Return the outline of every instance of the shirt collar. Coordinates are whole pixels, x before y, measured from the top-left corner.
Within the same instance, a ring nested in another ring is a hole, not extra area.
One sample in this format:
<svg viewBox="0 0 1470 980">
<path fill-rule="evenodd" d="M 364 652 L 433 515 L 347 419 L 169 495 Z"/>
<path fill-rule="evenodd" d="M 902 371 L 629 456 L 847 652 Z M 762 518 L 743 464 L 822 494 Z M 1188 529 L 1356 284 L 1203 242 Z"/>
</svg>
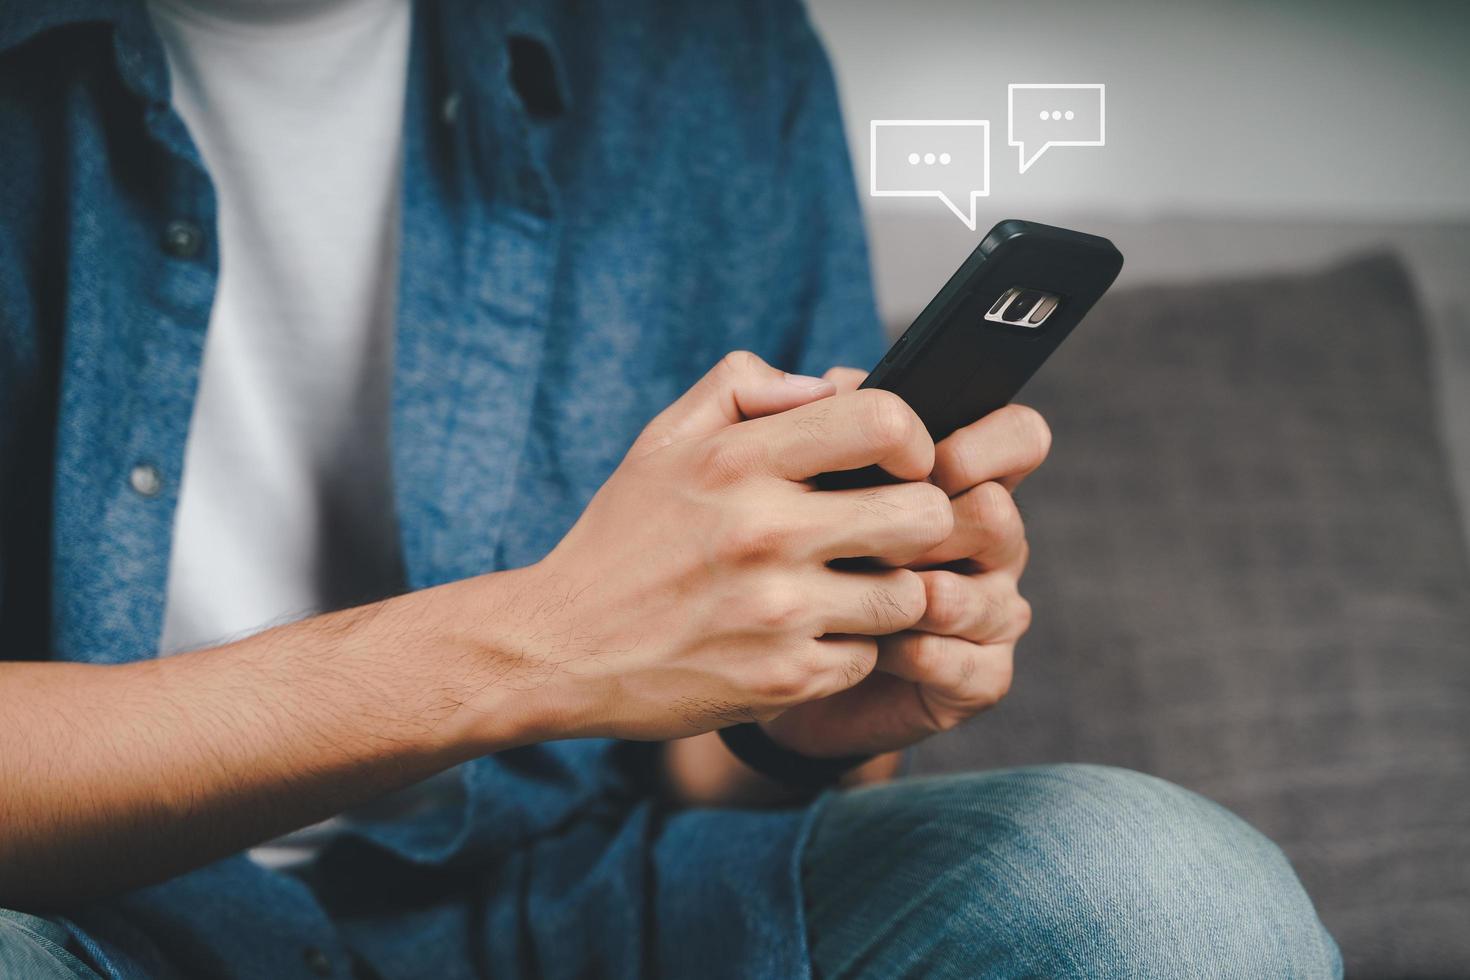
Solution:
<svg viewBox="0 0 1470 980">
<path fill-rule="evenodd" d="M 124 80 L 148 102 L 165 103 L 169 97 L 166 65 L 142 0 L 12 0 L 0 4 L 0 55 L 50 31 L 74 26 L 101 24 L 113 28 L 115 52 Z M 444 4 L 497 37 L 497 41 L 506 45 L 511 85 L 530 117 L 552 118 L 563 114 L 570 104 L 567 64 L 559 39 L 567 36 L 563 12 L 544 0 L 511 4 L 490 3 L 485 0 L 449 0 Z"/>
<path fill-rule="evenodd" d="M 115 21 L 122 4 L 114 0 L 55 0 L 49 3 L 38 0 L 19 0 L 0 6 L 0 53 L 7 51 L 50 29 L 92 21 Z"/>
<path fill-rule="evenodd" d="M 48 32 L 74 27 L 97 25 L 112 29 L 114 53 L 124 82 L 149 103 L 166 103 L 169 95 L 166 63 L 142 0 L 12 0 L 0 4 L 0 56 Z"/>
</svg>

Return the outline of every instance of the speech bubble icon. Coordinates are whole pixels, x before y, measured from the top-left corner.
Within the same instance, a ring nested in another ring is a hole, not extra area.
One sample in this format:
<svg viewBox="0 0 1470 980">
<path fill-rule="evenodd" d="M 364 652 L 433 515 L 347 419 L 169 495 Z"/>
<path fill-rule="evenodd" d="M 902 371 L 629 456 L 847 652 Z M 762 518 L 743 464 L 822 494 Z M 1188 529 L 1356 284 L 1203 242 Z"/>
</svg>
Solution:
<svg viewBox="0 0 1470 980">
<path fill-rule="evenodd" d="M 989 120 L 871 120 L 870 125 L 870 195 L 874 197 L 929 197 L 941 199 L 972 232 L 976 227 L 976 198 L 989 195 Z"/>
<path fill-rule="evenodd" d="M 1105 85 L 1096 83 L 1076 84 L 1039 84 L 1009 84 L 1008 89 L 1008 144 L 1020 148 L 1020 173 L 1025 173 L 1048 148 L 1056 146 L 1105 146 Z"/>
</svg>

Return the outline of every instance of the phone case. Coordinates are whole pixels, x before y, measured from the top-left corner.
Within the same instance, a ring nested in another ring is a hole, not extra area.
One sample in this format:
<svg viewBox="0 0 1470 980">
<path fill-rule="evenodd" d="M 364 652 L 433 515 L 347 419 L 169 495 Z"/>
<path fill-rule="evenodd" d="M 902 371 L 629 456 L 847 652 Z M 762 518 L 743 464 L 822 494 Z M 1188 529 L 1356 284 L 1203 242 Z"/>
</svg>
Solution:
<svg viewBox="0 0 1470 980">
<path fill-rule="evenodd" d="M 1010 402 L 1115 280 L 1124 262 L 1120 251 L 1106 238 L 1011 218 L 997 224 L 872 371 L 861 387 L 892 390 L 914 409 L 936 441 Z M 1040 327 L 994 322 L 985 316 L 1012 287 L 1037 290 L 1057 296 L 1059 302 Z M 867 486 L 893 481 L 884 471 L 872 468 L 823 475 L 817 483 L 824 488 Z"/>
</svg>

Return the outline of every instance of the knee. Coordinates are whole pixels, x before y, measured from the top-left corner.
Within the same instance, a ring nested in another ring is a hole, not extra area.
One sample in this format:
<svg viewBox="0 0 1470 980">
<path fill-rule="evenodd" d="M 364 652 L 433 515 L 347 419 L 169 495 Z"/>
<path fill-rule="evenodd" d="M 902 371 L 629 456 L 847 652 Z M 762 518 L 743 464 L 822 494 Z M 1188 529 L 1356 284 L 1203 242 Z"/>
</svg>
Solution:
<svg viewBox="0 0 1470 980">
<path fill-rule="evenodd" d="M 0 908 L 0 977 L 22 977 L 40 980 L 97 980 L 97 974 L 66 949 L 69 937 L 66 929 L 51 920 Z"/>
<path fill-rule="evenodd" d="M 1168 782 L 1128 770 L 1095 766 L 1061 766 L 1017 771 L 1009 777 L 1015 828 L 1006 845 L 1016 857 L 1032 855 L 1032 867 L 1004 885 L 1013 889 L 1034 875 L 1045 916 L 1034 924 L 1033 940 L 1089 951 L 1099 965 L 1144 966 L 1147 976 L 1223 975 L 1328 977 L 1340 974 L 1337 951 L 1283 852 L 1262 834 L 1219 805 Z"/>
<path fill-rule="evenodd" d="M 881 808 L 889 842 L 949 882 L 947 928 L 960 930 L 957 954 L 1033 963 L 1044 951 L 1047 976 L 1339 976 L 1339 954 L 1285 857 L 1275 845 L 1239 818 L 1204 798 L 1162 780 L 1121 769 L 1069 764 L 894 784 Z"/>
</svg>

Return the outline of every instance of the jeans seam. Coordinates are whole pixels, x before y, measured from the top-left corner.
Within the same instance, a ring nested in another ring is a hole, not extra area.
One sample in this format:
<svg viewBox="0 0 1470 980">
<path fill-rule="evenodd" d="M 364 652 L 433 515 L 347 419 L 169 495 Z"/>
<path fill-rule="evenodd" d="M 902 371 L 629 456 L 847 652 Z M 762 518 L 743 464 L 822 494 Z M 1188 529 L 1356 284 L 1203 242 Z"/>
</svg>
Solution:
<svg viewBox="0 0 1470 980">
<path fill-rule="evenodd" d="M 0 922 L 7 923 L 38 947 L 59 965 L 79 977 L 87 977 L 97 975 L 85 963 L 56 941 L 32 928 L 18 918 L 16 913 L 0 915 Z"/>
<path fill-rule="evenodd" d="M 814 967 L 807 925 L 807 897 L 804 878 L 804 859 L 807 848 L 822 814 L 837 791 L 827 790 L 807 807 L 790 859 L 789 871 L 797 900 L 794 904 L 797 918 L 795 933 L 798 939 L 797 959 L 804 967 L 804 975 L 793 980 L 813 980 Z"/>
</svg>

